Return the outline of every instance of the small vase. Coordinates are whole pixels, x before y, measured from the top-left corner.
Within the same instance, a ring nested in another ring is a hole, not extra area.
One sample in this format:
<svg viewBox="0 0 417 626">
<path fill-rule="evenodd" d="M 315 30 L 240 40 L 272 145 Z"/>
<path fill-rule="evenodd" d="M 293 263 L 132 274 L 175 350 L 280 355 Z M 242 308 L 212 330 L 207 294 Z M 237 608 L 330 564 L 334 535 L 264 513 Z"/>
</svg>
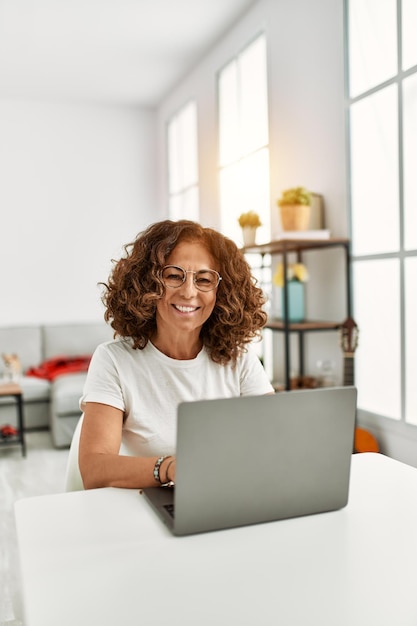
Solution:
<svg viewBox="0 0 417 626">
<path fill-rule="evenodd" d="M 288 303 L 288 321 L 292 323 L 302 322 L 305 318 L 304 291 L 304 284 L 296 280 L 292 280 L 287 283 Z M 284 320 L 284 287 L 281 290 L 281 307 L 282 317 Z"/>
<path fill-rule="evenodd" d="M 242 228 L 242 230 L 243 242 L 245 247 L 247 246 L 251 246 L 255 245 L 256 241 L 256 234 L 257 228 L 255 227 L 250 226 L 246 226 Z"/>
<path fill-rule="evenodd" d="M 283 231 L 307 230 L 309 225 L 311 212 L 311 206 L 303 205 L 282 205 L 280 208 L 281 224 Z"/>
</svg>

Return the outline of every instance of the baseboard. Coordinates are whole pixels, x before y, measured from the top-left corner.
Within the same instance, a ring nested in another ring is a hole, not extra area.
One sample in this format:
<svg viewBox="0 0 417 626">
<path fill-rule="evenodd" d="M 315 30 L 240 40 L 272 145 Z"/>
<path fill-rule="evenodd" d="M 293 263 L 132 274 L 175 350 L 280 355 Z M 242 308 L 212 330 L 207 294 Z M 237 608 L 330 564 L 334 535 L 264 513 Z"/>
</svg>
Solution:
<svg viewBox="0 0 417 626">
<path fill-rule="evenodd" d="M 417 426 L 411 425 L 404 422 L 395 420 L 358 409 L 357 424 L 372 433 L 378 441 L 381 453 L 395 459 L 413 466 L 417 468 Z"/>
</svg>

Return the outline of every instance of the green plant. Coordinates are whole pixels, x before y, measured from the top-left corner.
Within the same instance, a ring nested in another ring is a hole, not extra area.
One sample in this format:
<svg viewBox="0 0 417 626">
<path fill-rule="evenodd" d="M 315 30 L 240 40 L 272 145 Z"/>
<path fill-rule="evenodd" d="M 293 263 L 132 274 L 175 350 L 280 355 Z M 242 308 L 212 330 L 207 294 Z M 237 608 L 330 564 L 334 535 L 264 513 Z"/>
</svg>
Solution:
<svg viewBox="0 0 417 626">
<path fill-rule="evenodd" d="M 252 211 L 249 211 L 249 212 L 241 214 L 238 219 L 239 224 L 242 228 L 247 226 L 252 227 L 258 227 L 262 225 L 259 216 L 256 212 Z"/>
<path fill-rule="evenodd" d="M 312 199 L 312 194 L 306 188 L 302 187 L 297 187 L 288 189 L 282 192 L 282 196 L 277 202 L 278 206 L 289 205 L 303 205 L 310 206 Z"/>
</svg>

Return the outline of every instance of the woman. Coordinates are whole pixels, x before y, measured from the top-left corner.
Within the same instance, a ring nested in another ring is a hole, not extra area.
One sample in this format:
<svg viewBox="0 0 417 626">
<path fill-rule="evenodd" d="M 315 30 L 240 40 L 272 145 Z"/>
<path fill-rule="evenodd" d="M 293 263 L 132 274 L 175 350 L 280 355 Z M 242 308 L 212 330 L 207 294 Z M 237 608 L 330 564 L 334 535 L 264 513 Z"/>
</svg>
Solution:
<svg viewBox="0 0 417 626">
<path fill-rule="evenodd" d="M 125 247 L 126 255 L 115 264 L 104 293 L 105 318 L 114 329 L 116 340 L 99 346 L 92 358 L 81 402 L 84 417 L 79 450 L 79 465 L 85 488 L 108 486 L 139 488 L 175 482 L 176 405 L 183 401 L 273 393 L 273 389 L 250 343 L 260 332 L 266 321 L 263 292 L 257 287 L 242 253 L 233 242 L 217 232 L 186 220 L 175 222 L 167 220 L 151 226 Z"/>
</svg>

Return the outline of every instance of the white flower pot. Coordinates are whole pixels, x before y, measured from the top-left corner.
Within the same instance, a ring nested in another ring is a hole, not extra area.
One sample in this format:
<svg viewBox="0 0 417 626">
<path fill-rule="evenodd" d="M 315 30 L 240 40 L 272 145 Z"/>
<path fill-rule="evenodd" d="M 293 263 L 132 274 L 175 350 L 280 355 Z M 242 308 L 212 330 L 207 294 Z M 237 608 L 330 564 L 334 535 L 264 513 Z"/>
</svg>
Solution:
<svg viewBox="0 0 417 626">
<path fill-rule="evenodd" d="M 244 246 L 250 246 L 255 245 L 256 241 L 256 234 L 257 228 L 255 227 L 247 226 L 242 228 L 242 233 Z"/>
</svg>

